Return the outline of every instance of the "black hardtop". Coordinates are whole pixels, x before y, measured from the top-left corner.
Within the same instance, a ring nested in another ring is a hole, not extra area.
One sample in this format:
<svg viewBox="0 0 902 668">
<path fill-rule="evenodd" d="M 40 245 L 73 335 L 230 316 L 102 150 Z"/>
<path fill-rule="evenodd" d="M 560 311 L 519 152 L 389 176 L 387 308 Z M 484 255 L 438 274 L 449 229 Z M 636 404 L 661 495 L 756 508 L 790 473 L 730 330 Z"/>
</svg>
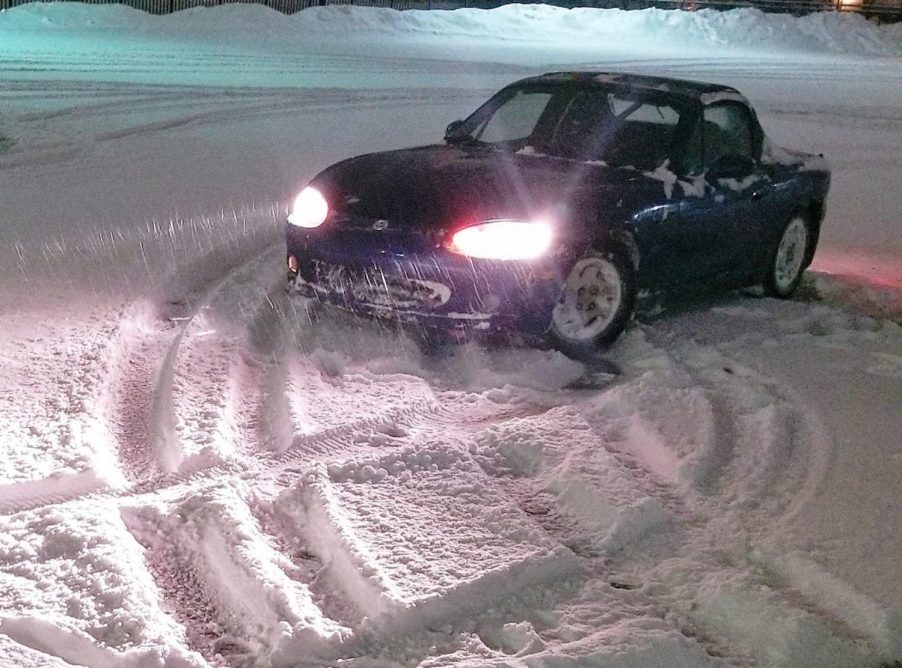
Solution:
<svg viewBox="0 0 902 668">
<path fill-rule="evenodd" d="M 698 99 L 705 95 L 728 94 L 740 95 L 736 89 L 723 85 L 676 78 L 618 72 L 592 71 L 564 71 L 547 73 L 518 81 L 514 85 L 525 83 L 563 83 L 570 82 L 607 84 L 632 88 L 638 90 L 664 92 L 694 99 Z"/>
</svg>

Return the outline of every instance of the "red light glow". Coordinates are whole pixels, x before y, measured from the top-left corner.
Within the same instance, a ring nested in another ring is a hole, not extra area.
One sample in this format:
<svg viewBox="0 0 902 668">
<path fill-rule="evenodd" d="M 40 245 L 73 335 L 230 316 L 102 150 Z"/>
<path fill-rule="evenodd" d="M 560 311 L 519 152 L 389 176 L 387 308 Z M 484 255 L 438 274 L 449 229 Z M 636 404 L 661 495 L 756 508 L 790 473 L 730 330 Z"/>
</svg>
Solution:
<svg viewBox="0 0 902 668">
<path fill-rule="evenodd" d="M 551 224 L 545 221 L 535 221 L 531 222 L 507 220 L 498 220 L 463 228 L 454 234 L 448 249 L 475 258 L 507 260 L 529 260 L 542 256 L 549 248 L 552 241 L 553 233 Z"/>
</svg>

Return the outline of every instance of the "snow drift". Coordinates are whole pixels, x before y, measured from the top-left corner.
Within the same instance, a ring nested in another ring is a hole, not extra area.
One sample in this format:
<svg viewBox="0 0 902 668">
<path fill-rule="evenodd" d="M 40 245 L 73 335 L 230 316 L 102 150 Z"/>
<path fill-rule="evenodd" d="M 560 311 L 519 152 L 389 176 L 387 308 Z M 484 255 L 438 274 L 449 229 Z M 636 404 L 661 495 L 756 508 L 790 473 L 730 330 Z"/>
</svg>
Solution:
<svg viewBox="0 0 902 668">
<path fill-rule="evenodd" d="M 559 42 L 563 39 L 587 43 L 635 44 L 656 45 L 664 34 L 669 42 L 696 48 L 718 48 L 725 53 L 747 48 L 765 54 L 769 51 L 797 51 L 833 54 L 894 56 L 902 54 L 902 33 L 894 26 L 872 24 L 855 13 L 824 12 L 798 17 L 745 8 L 726 11 L 705 10 L 689 12 L 656 9 L 632 10 L 585 8 L 568 9 L 537 4 L 523 5 L 512 4 L 489 10 L 465 8 L 453 10 L 397 10 L 343 5 L 310 8 L 287 17 L 265 6 L 239 3 L 213 8 L 197 7 L 158 17 L 123 5 L 92 6 L 74 2 L 56 3 L 35 2 L 4 11 L 0 17 L 0 29 L 48 33 L 83 32 L 115 35 L 120 29 L 157 36 L 178 35 L 212 38 L 227 36 L 230 40 L 283 42 L 294 39 L 315 40 L 343 35 L 367 38 L 376 35 L 481 40 Z"/>
</svg>

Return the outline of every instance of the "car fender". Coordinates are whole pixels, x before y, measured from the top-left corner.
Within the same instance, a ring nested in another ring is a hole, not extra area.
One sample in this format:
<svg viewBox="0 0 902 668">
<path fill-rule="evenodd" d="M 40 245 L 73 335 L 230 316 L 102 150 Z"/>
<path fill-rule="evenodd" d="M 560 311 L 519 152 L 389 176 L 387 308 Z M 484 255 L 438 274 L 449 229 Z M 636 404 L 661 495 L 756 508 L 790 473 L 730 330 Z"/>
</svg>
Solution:
<svg viewBox="0 0 902 668">
<path fill-rule="evenodd" d="M 638 274 L 640 266 L 640 253 L 638 245 L 634 236 L 630 231 L 618 227 L 606 231 L 602 236 L 598 237 L 592 245 L 593 249 L 601 252 L 608 251 L 615 252 L 620 254 L 629 261 L 634 271 Z"/>
</svg>

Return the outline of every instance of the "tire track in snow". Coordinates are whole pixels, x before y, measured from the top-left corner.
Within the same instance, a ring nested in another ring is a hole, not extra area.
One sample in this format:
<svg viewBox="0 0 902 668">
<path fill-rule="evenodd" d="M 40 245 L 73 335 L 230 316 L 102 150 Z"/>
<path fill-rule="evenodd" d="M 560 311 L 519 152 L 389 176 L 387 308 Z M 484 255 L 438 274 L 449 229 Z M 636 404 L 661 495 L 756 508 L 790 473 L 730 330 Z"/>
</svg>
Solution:
<svg viewBox="0 0 902 668">
<path fill-rule="evenodd" d="M 643 469 L 629 453 L 610 451 L 620 468 L 631 475 L 635 486 L 660 503 L 667 512 L 666 522 L 676 522 L 696 540 L 699 534 L 710 540 L 702 519 L 685 507 L 686 501 L 665 483 L 655 479 L 654 471 Z M 776 588 L 770 597 L 761 600 L 748 612 L 764 618 L 784 619 L 791 626 L 791 620 L 801 613 L 806 624 L 816 629 L 828 623 L 844 640 L 834 647 L 845 657 L 843 642 L 860 640 L 861 635 L 848 629 L 840 620 L 833 620 L 815 607 L 800 600 L 793 590 Z M 427 437 L 430 428 L 452 424 L 470 433 L 486 424 L 496 424 L 528 416 L 531 410 L 505 408 L 494 415 L 480 414 L 469 416 L 457 406 L 451 407 L 440 402 L 428 420 L 417 408 L 410 414 L 398 414 L 392 421 L 417 432 L 420 438 Z M 727 451 L 720 450 L 712 455 L 717 465 L 710 469 L 715 479 L 727 475 L 740 476 L 745 465 L 736 463 L 736 440 L 749 429 L 732 427 L 731 415 L 746 414 L 739 409 L 740 403 L 728 393 L 721 401 L 725 388 L 718 386 L 722 379 L 708 379 L 701 383 L 708 387 L 717 387 L 710 393 L 720 398 L 714 411 L 721 426 L 716 428 L 717 439 L 731 441 Z M 667 596 L 648 596 L 643 605 L 659 611 L 662 616 L 682 616 L 686 620 L 678 625 L 685 634 L 701 643 L 712 656 L 729 656 L 741 664 L 753 660 L 736 646 L 727 649 L 718 635 L 710 636 L 709 620 L 700 621 L 677 605 Z M 355 448 L 353 431 L 340 428 L 332 432 L 303 438 L 295 442 L 295 447 L 283 456 L 282 464 L 300 460 L 309 465 L 311 453 L 324 460 L 333 455 L 353 456 L 355 452 L 371 451 L 370 447 Z M 562 521 L 553 500 L 544 499 L 532 489 L 502 483 L 501 488 L 541 526 L 567 545 L 572 525 Z M 777 464 L 768 464 L 762 482 L 764 491 L 776 486 L 794 488 L 798 481 L 789 474 L 783 483 L 779 474 L 786 471 Z M 749 578 L 749 567 L 735 562 L 732 566 L 718 565 L 710 570 L 725 578 L 729 572 L 738 578 Z M 617 572 L 609 577 L 614 583 L 622 574 L 629 581 L 642 583 L 643 568 L 631 572 L 629 562 L 617 565 Z M 765 395 L 779 403 L 790 399 L 772 394 L 779 388 L 770 388 L 765 381 L 760 381 Z M 746 385 L 738 381 L 732 392 L 747 400 Z M 380 421 L 374 420 L 355 425 L 357 430 L 373 429 Z M 285 472 L 289 480 L 301 474 L 301 469 L 288 468 Z M 793 418 L 790 410 L 790 428 L 800 420 L 804 423 L 804 412 Z M 700 578 L 694 585 L 699 592 L 705 588 L 706 578 Z M 726 630 L 733 642 L 743 643 L 732 630 Z M 341 605 L 333 602 L 323 604 L 340 609 Z M 763 522 L 774 513 L 765 510 Z M 735 371 L 723 373 L 729 380 Z M 598 568 L 609 562 L 603 558 Z M 411 421 L 412 415 L 418 415 L 420 419 Z"/>
<path fill-rule="evenodd" d="M 145 406 L 159 396 L 172 396 L 171 412 L 184 416 L 207 399 L 218 409 L 210 422 L 196 421 L 182 436 L 213 431 L 221 415 L 242 415 L 243 427 L 232 432 L 229 453 L 206 468 L 138 478 L 132 490 L 94 494 L 96 498 L 114 497 L 131 506 L 162 498 L 186 499 L 204 488 L 240 481 L 256 489 L 254 502 L 246 500 L 263 541 L 295 552 L 295 567 L 286 571 L 299 586 L 307 587 L 325 617 L 356 624 L 352 604 L 302 573 L 318 565 L 285 528 L 266 519 L 267 502 L 299 480 L 312 465 L 398 452 L 416 443 L 432 442 L 466 453 L 473 442 L 484 474 L 479 484 L 496 488 L 546 534 L 577 553 L 587 570 L 609 584 L 603 596 L 620 614 L 662 618 L 712 656 L 724 656 L 740 666 L 753 662 L 754 650 L 736 629 L 712 622 L 722 606 L 750 599 L 745 615 L 760 622 L 772 618 L 791 625 L 798 618 L 816 632 L 828 627 L 843 640 L 834 647 L 845 652 L 843 642 L 860 640 L 863 635 L 839 615 L 790 584 L 770 583 L 767 595 L 747 598 L 758 574 L 743 556 L 718 557 L 716 541 L 730 532 L 726 521 L 718 528 L 711 518 L 724 510 L 724 501 L 716 492 L 722 479 L 738 480 L 761 460 L 741 448 L 750 427 L 738 418 L 775 404 L 785 406 L 773 419 L 799 431 L 806 414 L 794 410 L 791 398 L 728 360 L 677 356 L 675 364 L 714 401 L 716 449 L 707 454 L 712 483 L 699 494 L 684 495 L 680 486 L 659 476 L 647 450 L 620 451 L 610 419 L 585 423 L 570 409 L 541 404 L 479 401 L 451 392 L 433 393 L 419 377 L 369 371 L 354 359 L 338 365 L 338 376 L 359 377 L 363 384 L 400 383 L 413 391 L 398 407 L 372 415 L 373 402 L 361 401 L 351 422 L 324 428 L 323 423 L 298 421 L 285 409 L 270 410 L 285 397 L 305 391 L 323 399 L 322 387 L 285 384 L 291 371 L 289 351 L 300 356 L 306 374 L 329 372 L 335 354 L 312 358 L 290 331 L 297 323 L 282 299 L 270 295 L 264 268 L 281 250 L 269 248 L 234 266 L 228 273 L 192 286 L 176 322 L 141 332 L 120 350 L 123 358 L 161 359 L 162 383 L 148 384 L 149 365 L 128 365 L 114 382 L 119 429 L 134 446 L 120 451 L 125 469 L 140 472 L 147 453 L 147 434 L 158 415 Z M 208 657 L 217 648 L 241 652 L 245 639 L 216 641 L 224 631 L 218 620 L 233 614 L 226 604 L 200 592 L 230 584 L 211 575 L 203 586 L 184 573 L 184 555 L 151 545 L 148 563 L 171 605 L 185 607 L 180 622 L 188 626 L 189 636 Z M 581 449 L 546 467 L 558 478 L 533 480 L 517 457 L 529 452 L 548 423 L 572 425 L 575 435 L 562 445 Z M 786 457 L 774 452 L 752 490 L 758 499 L 774 488 L 793 488 L 799 481 L 780 466 Z M 196 361 L 211 352 L 193 343 L 220 338 L 233 346 L 222 350 L 227 361 L 246 356 L 253 362 L 216 365 L 210 374 L 197 374 Z M 604 524 L 581 511 L 581 497 L 571 495 L 573 479 L 615 511 Z M 572 592 L 554 603 L 563 615 L 573 614 L 582 594 Z M 293 433 L 286 448 L 264 445 L 271 430 Z M 740 582 L 733 590 L 718 585 L 714 594 L 705 593 L 713 578 Z M 685 568 L 677 593 L 671 587 L 669 569 Z M 705 568 L 678 565 L 681 559 L 697 559 L 701 545 Z M 503 456 L 498 460 L 479 450 L 487 433 L 496 439 L 487 452 Z M 517 620 L 521 611 L 486 622 L 489 627 Z M 637 410 L 636 398 L 622 402 L 625 417 Z M 774 509 L 761 506 L 761 522 L 773 517 Z M 701 600 L 700 612 L 685 607 L 681 602 Z M 794 461 L 789 473 L 807 470 L 805 462 Z M 231 318 L 233 327 L 211 333 Z M 240 405 L 232 403 L 234 396 L 251 397 Z M 174 390 L 177 376 L 184 385 Z M 648 553 L 639 557 L 638 544 Z M 621 429 L 620 439 L 632 437 Z M 552 638 L 554 628 L 542 632 Z"/>
<path fill-rule="evenodd" d="M 97 485 L 76 485 L 70 490 L 56 492 L 40 482 L 34 493 L 21 492 L 18 499 L 11 497 L 4 502 L 2 512 L 7 513 L 59 503 L 83 497 L 124 496 L 132 489 L 158 488 L 167 484 L 164 478 L 171 466 L 164 464 L 175 456 L 171 432 L 174 424 L 171 381 L 185 333 L 191 328 L 202 307 L 228 280 L 247 266 L 260 261 L 260 254 L 255 254 L 209 284 L 201 282 L 188 290 L 191 294 L 188 301 L 171 304 L 169 312 L 155 313 L 151 305 L 134 304 L 119 315 L 119 321 L 104 343 L 102 381 L 97 383 L 91 405 L 96 405 L 97 419 L 112 442 L 106 444 L 114 449 L 117 467 L 126 478 L 126 490 L 108 492 L 96 489 Z"/>
<path fill-rule="evenodd" d="M 322 88 L 301 89 L 271 88 L 262 96 L 258 90 L 230 89 L 208 89 L 136 86 L 128 85 L 126 90 L 134 90 L 140 104 L 133 97 L 124 95 L 121 88 L 67 87 L 64 82 L 52 82 L 47 85 L 60 86 L 67 97 L 84 96 L 82 103 L 44 112 L 24 112 L 15 117 L 19 142 L 0 157 L 0 166 L 19 167 L 70 160 L 82 156 L 95 145 L 127 138 L 178 130 L 187 126 L 200 127 L 240 121 L 265 115 L 280 115 L 305 111 L 354 110 L 396 106 L 400 102 L 434 105 L 438 102 L 472 98 L 473 93 L 447 88 L 426 93 L 415 89 L 373 90 L 346 90 Z M 64 142 L 41 140 L 47 133 L 72 138 Z M 81 127 L 96 117 L 99 127 L 86 133 Z M 68 126 L 76 121 L 80 124 L 74 133 Z M 62 123 L 66 129 L 49 130 Z M 46 90 L 42 99 L 53 94 Z M 113 98 L 98 102 L 97 97 Z"/>
<path fill-rule="evenodd" d="M 100 490 L 120 488 L 124 483 L 109 442 L 109 435 L 104 413 L 109 393 L 107 378 L 111 363 L 110 351 L 105 344 L 107 339 L 116 340 L 120 333 L 118 325 L 106 323 L 98 333 L 89 329 L 74 328 L 40 317 L 34 322 L 26 322 L 31 315 L 25 317 L 28 334 L 24 340 L 18 341 L 19 355 L 5 368 L 6 379 L 13 384 L 4 390 L 3 432 L 0 441 L 13 438 L 4 470 L 8 481 L 0 487 L 0 514 L 12 514 L 24 508 L 37 507 L 57 499 L 71 499 Z M 65 370 L 61 377 L 48 376 L 49 365 L 54 360 Z M 22 455 L 33 450 L 34 462 L 21 461 Z M 54 327 L 53 337 L 49 338 L 42 328 Z M 30 465 L 25 477 L 18 467 L 26 463 Z M 59 342 L 55 337 L 64 332 Z"/>
<path fill-rule="evenodd" d="M 542 433 L 549 428 L 539 422 L 530 428 L 528 415 L 509 419 L 514 428 L 505 434 L 505 422 L 486 427 L 478 438 L 477 460 L 499 489 L 551 536 L 575 552 L 588 576 L 587 585 L 556 604 L 555 613 L 559 618 L 580 617 L 597 607 L 595 614 L 617 620 L 636 619 L 667 620 L 665 625 L 712 659 L 727 657 L 743 659 L 715 637 L 678 618 L 669 602 L 645 590 L 644 571 L 634 568 L 633 560 L 636 554 L 647 554 L 651 563 L 658 563 L 665 554 L 705 522 L 677 487 L 662 479 L 637 456 L 612 448 L 611 433 L 592 424 L 581 414 L 579 392 L 571 408 L 551 409 L 553 423 L 570 425 L 565 437 Z M 543 444 L 526 457 L 518 450 L 530 442 L 522 440 L 525 434 L 532 435 L 531 442 Z M 567 637 L 570 644 L 592 643 L 590 636 Z M 555 628 L 540 632 L 540 637 L 554 638 Z"/>
<path fill-rule="evenodd" d="M 109 418 L 119 438 L 120 459 L 134 485 L 145 489 L 147 482 L 174 473 L 181 463 L 182 448 L 178 440 L 178 418 L 173 396 L 181 355 L 203 309 L 221 288 L 248 267 L 259 261 L 259 253 L 239 263 L 207 285 L 200 284 L 188 289 L 192 295 L 187 300 L 170 303 L 162 313 L 147 314 L 137 319 L 128 315 L 132 335 L 120 345 L 121 362 L 112 382 L 115 402 Z"/>
<path fill-rule="evenodd" d="M 590 420 L 598 433 L 614 437 L 613 447 L 638 461 L 654 479 L 658 442 L 667 442 L 667 415 L 660 414 L 653 388 L 655 384 L 694 389 L 685 394 L 682 412 L 704 423 L 694 456 L 671 467 L 681 474 L 674 479 L 657 481 L 686 513 L 668 513 L 668 521 L 679 523 L 680 529 L 663 553 L 659 548 L 611 559 L 608 565 L 641 588 L 662 611 L 704 644 L 711 643 L 711 653 L 738 665 L 788 659 L 792 665 L 840 667 L 864 662 L 887 647 L 886 632 L 896 621 L 868 613 L 871 619 L 884 619 L 879 628 L 864 631 L 859 617 L 830 604 L 806 583 L 818 569 L 811 563 L 795 569 L 794 576 L 780 575 L 783 556 L 773 556 L 763 542 L 774 526 L 786 522 L 816 491 L 830 450 L 816 417 L 794 393 L 712 348 L 686 342 L 684 336 L 658 349 L 668 361 L 641 377 L 646 387 L 629 400 L 635 416 L 590 407 Z M 634 427 L 646 412 L 649 416 L 645 423 L 666 431 L 656 433 L 616 425 L 627 418 Z M 631 391 L 628 380 L 610 392 L 602 403 L 617 405 L 618 395 Z M 807 654 L 806 644 L 811 637 L 822 638 L 823 654 Z M 704 399 L 701 403 L 688 401 L 700 388 Z M 870 611 L 875 605 L 865 599 L 863 606 Z M 643 488 L 655 498 L 662 498 L 647 486 Z M 671 391 L 671 402 L 680 396 Z"/>
<path fill-rule="evenodd" d="M 284 454 L 267 462 L 270 472 L 277 462 L 282 468 L 281 481 L 277 488 L 282 489 L 302 474 L 305 469 L 296 467 L 297 462 L 309 466 L 313 460 L 326 461 L 335 456 L 345 458 L 374 451 L 370 438 L 381 433 L 378 427 L 387 425 L 403 438 L 405 431 L 416 432 L 419 439 L 429 437 L 430 430 L 440 427 L 445 431 L 453 424 L 469 435 L 487 424 L 500 424 L 513 419 L 527 418 L 531 411 L 540 414 L 543 410 L 503 407 L 495 414 L 485 413 L 469 414 L 459 406 L 450 406 L 439 401 L 432 408 L 431 414 L 423 414 L 428 404 L 403 411 L 389 417 L 388 424 L 383 418 L 371 419 L 298 438 Z M 699 533 L 699 520 L 685 506 L 685 501 L 665 483 L 655 479 L 654 472 L 640 467 L 641 460 L 627 453 L 608 451 L 620 472 L 632 478 L 632 485 L 661 505 L 666 514 L 665 520 L 654 520 L 649 527 L 656 527 L 660 521 L 679 524 L 682 531 Z M 569 537 L 573 524 L 563 521 L 553 499 L 541 498 L 542 493 L 513 484 L 499 484 L 500 488 L 543 528 L 563 542 L 579 549 Z M 689 615 L 679 628 L 687 636 L 702 644 L 712 656 L 731 656 L 742 664 L 751 659 L 735 648 L 728 650 L 714 637 L 710 637 Z M 686 615 L 666 597 L 648 596 L 642 605 L 662 615 Z M 610 574 L 610 580 L 619 586 L 618 578 L 625 576 L 628 581 L 641 582 L 642 569 L 631 572 L 629 562 L 618 565 L 616 572 Z M 794 608 L 785 609 L 775 602 L 765 603 L 760 614 L 788 618 Z M 319 600 L 334 614 L 340 614 L 347 604 L 328 598 L 328 592 L 320 591 Z M 721 451 L 716 455 L 724 460 L 712 469 L 720 474 L 730 469 L 733 455 Z M 611 560 L 584 552 L 584 558 L 593 561 L 595 568 L 605 569 Z M 736 408 L 727 401 L 720 410 L 722 423 L 729 426 L 730 414 Z M 718 572 L 722 574 L 731 571 L 738 577 L 748 574 L 740 567 L 725 568 L 721 565 Z M 619 528 L 629 536 L 631 531 L 628 523 Z M 259 471 L 249 474 L 248 479 L 259 479 Z M 721 439 L 727 431 L 723 426 L 717 430 Z M 381 452 L 386 446 L 383 440 L 377 439 Z M 640 516 L 631 520 L 641 524 L 646 521 Z M 285 545 L 285 541 L 274 537 L 275 542 Z M 700 590 L 705 582 L 701 581 L 695 584 Z"/>
<path fill-rule="evenodd" d="M 128 480 L 133 484 L 145 478 L 156 475 L 160 468 L 155 444 L 158 401 L 159 383 L 168 351 L 181 332 L 176 324 L 169 320 L 137 313 L 123 317 L 126 332 L 117 344 L 118 363 L 113 366 L 110 382 L 111 401 L 107 419 L 116 442 L 119 462 Z"/>
</svg>

